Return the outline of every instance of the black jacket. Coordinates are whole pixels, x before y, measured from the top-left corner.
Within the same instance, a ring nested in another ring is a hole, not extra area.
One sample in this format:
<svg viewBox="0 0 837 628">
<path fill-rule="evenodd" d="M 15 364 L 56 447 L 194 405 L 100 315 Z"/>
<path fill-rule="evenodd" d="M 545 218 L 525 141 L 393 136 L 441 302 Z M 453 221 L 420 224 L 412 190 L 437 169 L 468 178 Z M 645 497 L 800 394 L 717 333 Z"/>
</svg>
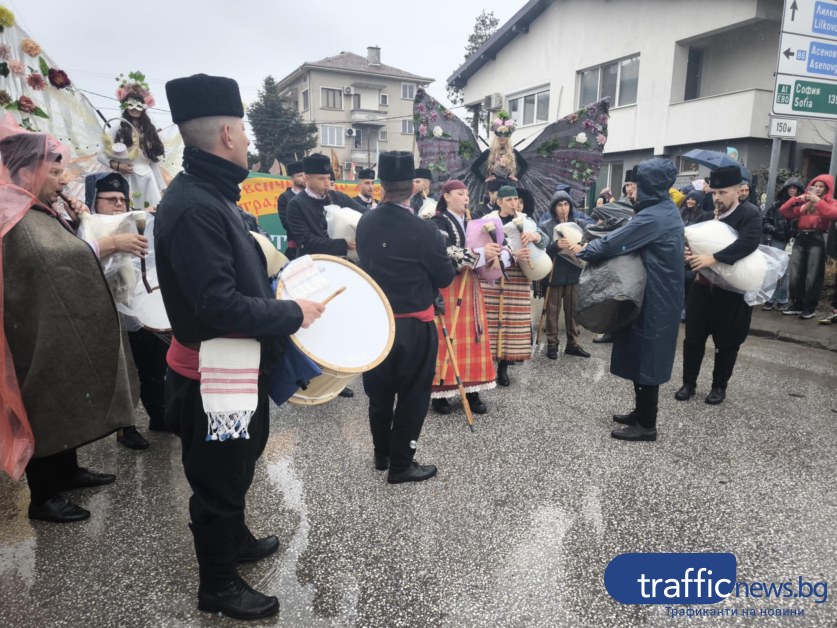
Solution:
<svg viewBox="0 0 837 628">
<path fill-rule="evenodd" d="M 439 289 L 446 287 L 454 280 L 455 273 L 440 234 L 434 225 L 415 216 L 410 210 L 395 204 L 385 202 L 361 217 L 357 230 L 357 250 L 361 266 L 382 288 L 396 314 L 422 311 L 433 304 Z"/>
<path fill-rule="evenodd" d="M 287 211 L 288 205 L 291 199 L 295 198 L 296 194 L 291 190 L 293 189 L 289 187 L 278 197 L 277 204 L 278 215 L 287 235 L 288 241 L 295 240 L 289 227 L 287 219 Z"/>
<path fill-rule="evenodd" d="M 348 249 L 346 239 L 337 240 L 329 238 L 327 232 L 327 224 L 324 212 L 325 205 L 336 204 L 342 207 L 348 207 L 362 212 L 366 210 L 358 205 L 346 195 L 337 191 L 329 191 L 327 199 L 314 199 L 303 190 L 288 203 L 287 218 L 289 227 L 293 234 L 301 255 L 319 253 L 345 257 Z"/>
<path fill-rule="evenodd" d="M 746 201 L 744 203 L 740 203 L 730 216 L 721 220 L 736 230 L 738 234 L 737 240 L 724 249 L 714 254 L 714 258 L 718 261 L 730 265 L 752 253 L 757 249 L 761 239 L 761 219 L 758 208 Z"/>
<path fill-rule="evenodd" d="M 359 195 L 351 198 L 356 204 L 362 208 L 361 213 L 364 213 L 369 210 L 372 209 L 375 202 L 373 199 L 368 202 L 364 201 Z"/>
<path fill-rule="evenodd" d="M 806 189 L 805 184 L 800 178 L 792 177 L 787 180 L 777 195 L 774 203 L 766 210 L 762 223 L 762 227 L 763 233 L 771 239 L 782 242 L 787 242 L 792 236 L 793 227 L 792 223 L 779 212 L 779 208 L 790 198 L 788 187 L 795 186 L 802 192 Z"/>
<path fill-rule="evenodd" d="M 155 247 L 157 271 L 164 302 L 175 336 L 180 342 L 193 343 L 223 336 L 238 335 L 261 338 L 288 335 L 297 331 L 303 322 L 302 310 L 295 302 L 276 300 L 267 279 L 264 257 L 249 232 L 237 206 L 223 196 L 211 182 L 182 171 L 172 182 L 158 208 L 155 223 Z"/>
</svg>

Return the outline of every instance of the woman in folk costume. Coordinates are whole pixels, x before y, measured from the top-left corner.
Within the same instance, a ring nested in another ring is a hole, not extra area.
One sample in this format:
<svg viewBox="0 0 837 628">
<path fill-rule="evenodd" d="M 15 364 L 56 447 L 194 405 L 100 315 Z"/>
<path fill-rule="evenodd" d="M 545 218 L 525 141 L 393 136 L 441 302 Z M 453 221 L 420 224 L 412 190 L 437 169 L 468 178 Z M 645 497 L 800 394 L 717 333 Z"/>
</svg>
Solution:
<svg viewBox="0 0 837 628">
<path fill-rule="evenodd" d="M 127 179 L 133 195 L 130 204 L 134 209 L 149 209 L 153 211 L 160 201 L 166 186 L 159 163 L 166 153 L 154 123 L 147 114 L 147 108 L 155 106 L 155 101 L 143 74 L 136 72 L 131 72 L 127 79 L 123 78 L 115 94 L 120 103 L 124 122 L 113 124 L 107 130 L 111 143 L 99 156 L 100 161 Z"/>
<path fill-rule="evenodd" d="M 487 332 L 488 328 L 481 285 L 474 269 L 494 261 L 501 253 L 500 245 L 490 244 L 478 249 L 467 249 L 465 238 L 469 197 L 467 187 L 460 180 L 448 180 L 442 188 L 436 215 L 431 219 L 445 237 L 448 255 L 458 273 L 451 286 L 440 291 L 445 305 L 445 324 L 450 333 L 458 368 L 472 411 L 479 414 L 487 413 L 487 407 L 478 395 L 480 391 L 494 388 L 496 374 Z M 448 398 L 458 396 L 459 391 L 449 359 L 441 328 L 439 334 L 440 342 L 432 391 L 432 407 L 438 413 L 447 414 L 452 411 Z"/>
<path fill-rule="evenodd" d="M 530 252 L 526 245 L 530 243 L 544 250 L 549 239 L 539 228 L 535 233 L 521 233 L 522 248 L 513 252 L 513 258 L 505 268 L 502 278 L 494 283 L 482 282 L 492 354 L 497 361 L 497 384 L 507 387 L 510 383 L 507 370 L 509 363 L 530 360 L 532 351 L 531 324 L 531 281 L 524 274 L 518 265 L 528 263 Z M 504 186 L 499 190 L 497 198 L 498 210 L 488 214 L 486 218 L 497 217 L 504 225 L 514 220 L 518 215 L 518 193 L 514 187 Z"/>
<path fill-rule="evenodd" d="M 511 136 L 515 129 L 515 122 L 511 120 L 506 112 L 501 111 L 493 122 L 492 127 L 494 137 L 488 150 L 484 151 L 471 165 L 471 170 L 477 177 L 486 181 L 497 179 L 515 182 L 524 175 L 529 166 L 518 151 L 514 149 L 510 141 Z"/>
<path fill-rule="evenodd" d="M 114 475 L 91 472 L 79 466 L 75 449 L 132 424 L 134 405 L 132 381 L 126 363 L 118 314 L 93 249 L 80 239 L 53 206 L 65 184 L 64 169 L 70 151 L 46 134 L 22 132 L 8 116 L 0 130 L 0 213 L 3 217 L 1 310 L 4 316 L 4 332 L 0 339 L 0 359 L 3 363 L 0 423 L 0 452 L 6 473 L 17 479 L 25 467 L 31 494 L 28 518 L 61 523 L 86 520 L 91 513 L 61 496 L 62 491 L 108 484 L 116 480 Z M 26 440 L 19 438 L 25 431 L 30 434 L 28 446 L 17 447 L 11 459 L 8 451 Z M 32 432 L 20 429 L 28 423 Z M 18 434 L 10 440 L 6 434 Z"/>
</svg>

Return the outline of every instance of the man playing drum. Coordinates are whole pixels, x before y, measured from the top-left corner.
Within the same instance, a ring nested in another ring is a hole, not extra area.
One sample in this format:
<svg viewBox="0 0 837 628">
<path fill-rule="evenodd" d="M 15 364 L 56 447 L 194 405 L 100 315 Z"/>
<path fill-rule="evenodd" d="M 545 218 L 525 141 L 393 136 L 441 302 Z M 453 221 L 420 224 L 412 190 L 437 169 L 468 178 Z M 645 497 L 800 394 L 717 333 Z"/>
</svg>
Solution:
<svg viewBox="0 0 837 628">
<path fill-rule="evenodd" d="M 391 352 L 381 364 L 363 375 L 364 388 L 369 399 L 369 416 L 374 448 L 376 470 L 389 470 L 388 483 L 416 482 L 432 478 L 438 469 L 432 465 L 420 465 L 413 460 L 417 443 L 429 405 L 438 347 L 438 338 L 434 317 L 433 304 L 439 290 L 449 285 L 455 275 L 438 230 L 431 224 L 418 218 L 407 203 L 413 193 L 414 161 L 411 151 L 381 152 L 379 163 L 379 174 L 383 191 L 383 202 L 375 210 L 365 214 L 357 227 L 357 248 L 361 266 L 380 286 L 389 300 L 395 316 L 395 338 Z"/>
<path fill-rule="evenodd" d="M 173 331 L 166 381 L 166 423 L 181 439 L 184 471 L 193 491 L 189 507 L 199 570 L 198 609 L 244 619 L 264 617 L 279 611 L 278 599 L 253 590 L 237 573 L 236 562 L 260 560 L 279 549 L 276 535 L 257 540 L 244 523 L 245 495 L 252 481 L 255 465 L 267 442 L 269 420 L 265 357 L 282 345 L 282 338 L 312 324 L 323 312 L 325 306 L 307 300 L 276 300 L 266 277 L 264 259 L 238 211 L 239 185 L 247 176 L 247 138 L 242 120 L 244 113 L 238 85 L 233 79 L 200 74 L 170 81 L 165 85 L 174 123 L 178 125 L 186 147 L 183 158 L 184 171 L 173 180 L 156 213 L 155 240 L 158 278 Z M 230 379 L 218 379 L 204 391 L 201 380 L 209 348 L 222 338 L 234 338 L 236 342 L 215 369 L 233 377 L 229 361 L 246 353 L 247 371 L 253 371 L 252 389 L 234 388 Z M 239 421 L 230 425 L 222 410 L 223 432 L 204 408 L 210 401 L 213 407 L 226 399 Z M 254 364 L 250 364 L 254 339 L 258 339 Z"/>
</svg>

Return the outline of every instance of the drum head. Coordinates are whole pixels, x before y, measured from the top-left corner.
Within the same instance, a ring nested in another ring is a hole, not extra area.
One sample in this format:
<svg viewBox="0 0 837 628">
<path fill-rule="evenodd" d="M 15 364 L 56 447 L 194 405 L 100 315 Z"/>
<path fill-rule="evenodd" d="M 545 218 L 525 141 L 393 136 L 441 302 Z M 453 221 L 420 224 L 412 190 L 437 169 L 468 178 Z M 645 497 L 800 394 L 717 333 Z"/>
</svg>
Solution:
<svg viewBox="0 0 837 628">
<path fill-rule="evenodd" d="M 136 288 L 133 301 L 133 314 L 141 325 L 148 330 L 158 332 L 171 332 L 171 325 L 163 301 L 162 294 L 158 287 L 149 294 L 140 280 Z M 152 287 L 158 286 L 156 269 L 148 269 L 146 275 L 149 282 Z"/>
<path fill-rule="evenodd" d="M 384 360 L 392 347 L 395 329 L 394 318 L 390 305 L 383 292 L 374 280 L 360 268 L 338 257 L 317 254 L 311 256 L 317 268 L 328 281 L 329 286 L 309 296 L 309 300 L 321 302 L 344 285 L 347 289 L 329 302 L 322 316 L 307 329 L 300 329 L 291 337 L 296 346 L 319 365 L 343 373 L 360 373 L 372 369 Z M 277 287 L 277 298 L 284 299 L 281 279 Z"/>
</svg>

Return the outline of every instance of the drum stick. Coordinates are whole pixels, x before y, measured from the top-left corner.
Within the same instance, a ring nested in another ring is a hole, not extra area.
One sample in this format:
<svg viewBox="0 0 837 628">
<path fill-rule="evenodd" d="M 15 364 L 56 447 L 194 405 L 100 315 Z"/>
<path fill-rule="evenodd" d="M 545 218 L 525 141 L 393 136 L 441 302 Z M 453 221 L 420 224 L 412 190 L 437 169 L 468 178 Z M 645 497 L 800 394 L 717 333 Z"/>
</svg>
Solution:
<svg viewBox="0 0 837 628">
<path fill-rule="evenodd" d="M 322 303 L 322 305 L 326 305 L 333 299 L 340 294 L 346 290 L 346 286 L 343 286 L 337 290 L 325 299 Z"/>
</svg>

